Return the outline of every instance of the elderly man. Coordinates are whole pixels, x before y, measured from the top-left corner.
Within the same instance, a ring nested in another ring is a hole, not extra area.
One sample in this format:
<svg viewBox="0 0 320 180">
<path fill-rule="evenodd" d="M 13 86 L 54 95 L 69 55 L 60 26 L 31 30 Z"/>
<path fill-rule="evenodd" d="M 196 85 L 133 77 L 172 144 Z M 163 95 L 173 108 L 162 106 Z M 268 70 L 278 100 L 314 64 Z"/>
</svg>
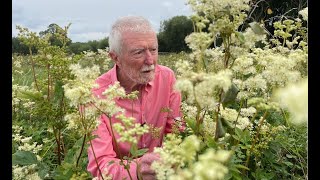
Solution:
<svg viewBox="0 0 320 180">
<path fill-rule="evenodd" d="M 138 179 L 138 173 L 145 179 L 155 179 L 155 173 L 150 167 L 151 163 L 159 158 L 156 154 L 152 153 L 154 148 L 161 146 L 164 134 L 171 132 L 176 119 L 181 117 L 180 107 L 181 103 L 181 97 L 180 93 L 174 90 L 175 78 L 174 72 L 167 67 L 157 64 L 158 56 L 158 43 L 156 34 L 148 20 L 139 16 L 127 16 L 118 19 L 112 27 L 109 37 L 109 55 L 115 63 L 114 67 L 104 74 L 97 78 L 96 82 L 100 87 L 93 90 L 94 95 L 98 97 L 103 97 L 102 92 L 104 92 L 108 86 L 113 84 L 118 81 L 128 94 L 133 91 L 139 91 L 138 99 L 134 100 L 117 99 L 116 104 L 125 109 L 128 117 L 132 116 L 136 119 L 136 123 L 146 124 L 160 129 L 159 137 L 155 138 L 149 133 L 144 134 L 138 141 L 138 149 L 149 148 L 148 152 L 137 159 L 138 166 L 134 163 L 130 163 L 130 177 L 124 166 L 119 164 L 120 158 L 114 149 L 115 143 L 112 139 L 111 129 L 108 118 L 102 115 L 100 124 L 94 134 L 98 135 L 92 142 L 94 153 L 92 152 L 92 148 L 88 148 L 88 155 L 89 161 L 87 169 L 94 176 L 101 176 L 97 164 L 98 162 L 100 170 L 104 170 L 115 179 Z M 130 149 L 129 145 L 124 143 L 118 142 L 118 146 L 122 156 L 128 156 Z M 162 112 L 163 108 L 170 108 L 170 115 Z M 116 118 L 112 117 L 111 122 L 115 122 Z"/>
</svg>

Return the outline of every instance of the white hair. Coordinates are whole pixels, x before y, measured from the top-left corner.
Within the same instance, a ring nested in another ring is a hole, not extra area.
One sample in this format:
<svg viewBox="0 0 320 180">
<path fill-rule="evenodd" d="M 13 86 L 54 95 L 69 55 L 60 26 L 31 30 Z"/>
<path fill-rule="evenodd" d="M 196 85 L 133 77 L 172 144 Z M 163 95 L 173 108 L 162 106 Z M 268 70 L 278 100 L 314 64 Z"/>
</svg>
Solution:
<svg viewBox="0 0 320 180">
<path fill-rule="evenodd" d="M 109 35 L 109 49 L 110 51 L 114 51 L 119 54 L 121 53 L 122 43 L 122 33 L 125 32 L 135 32 L 144 33 L 151 32 L 155 32 L 151 24 L 148 20 L 141 16 L 124 16 L 116 20 L 112 26 L 111 31 Z"/>
</svg>

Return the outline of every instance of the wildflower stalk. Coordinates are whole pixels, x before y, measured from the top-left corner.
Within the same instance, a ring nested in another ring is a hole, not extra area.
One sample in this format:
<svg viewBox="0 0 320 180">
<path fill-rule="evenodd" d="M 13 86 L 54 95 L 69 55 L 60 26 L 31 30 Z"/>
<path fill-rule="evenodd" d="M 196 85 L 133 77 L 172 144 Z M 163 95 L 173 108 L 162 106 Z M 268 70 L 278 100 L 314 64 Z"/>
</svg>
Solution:
<svg viewBox="0 0 320 180">
<path fill-rule="evenodd" d="M 31 62 L 32 72 L 35 84 L 37 91 L 40 91 L 38 86 L 37 79 L 35 73 L 35 67 L 34 69 L 35 64 L 32 57 L 33 57 L 31 46 L 30 44 L 29 48 L 30 58 Z"/>
<path fill-rule="evenodd" d="M 245 164 L 246 168 L 248 166 L 250 158 L 251 152 L 252 152 L 256 142 L 258 138 L 261 127 L 263 123 L 266 118 L 267 114 L 267 112 L 266 110 L 262 118 L 259 122 L 258 128 L 257 129 L 256 134 L 251 146 L 249 151 L 247 153 L 247 158 Z M 243 172 L 247 171 L 245 170 L 247 169 L 243 169 Z"/>
<path fill-rule="evenodd" d="M 199 136 L 200 134 L 200 125 L 202 124 L 203 120 L 203 118 L 200 118 L 201 108 L 199 103 L 198 102 L 197 97 L 195 93 L 196 93 L 195 88 L 195 86 L 193 86 L 193 91 L 195 99 L 195 103 L 197 108 L 196 120 L 195 135 Z"/>
<path fill-rule="evenodd" d="M 243 105 L 243 101 L 245 100 L 241 100 L 238 114 L 237 113 L 237 117 L 234 123 L 233 131 L 235 131 L 236 125 L 238 121 L 240 115 L 241 109 Z"/>
<path fill-rule="evenodd" d="M 58 165 L 61 165 L 61 160 L 60 145 L 60 133 L 59 128 L 57 133 L 57 129 L 54 127 L 56 126 L 53 126 L 53 130 L 55 139 L 57 144 L 57 149 L 58 161 Z"/>
<path fill-rule="evenodd" d="M 217 133 L 221 131 L 218 129 L 222 126 L 219 125 L 219 120 L 220 106 L 222 97 L 222 93 L 223 91 L 224 90 L 220 89 L 219 96 L 219 103 L 218 101 L 217 109 L 215 113 L 216 131 L 215 129 L 215 140 L 219 140 L 218 139 L 220 136 L 221 135 Z"/>
<path fill-rule="evenodd" d="M 85 142 L 86 140 L 86 133 L 83 138 L 83 140 L 79 155 L 78 156 L 76 164 L 76 167 L 78 167 L 79 161 L 83 151 Z"/>
<path fill-rule="evenodd" d="M 120 152 L 118 144 L 115 137 L 113 128 L 111 122 L 111 117 L 107 116 L 109 120 L 109 124 L 111 129 L 112 138 L 115 144 L 115 149 L 117 154 L 119 155 L 120 159 L 122 165 L 124 165 L 124 167 L 128 173 L 128 174 L 130 178 L 130 180 L 132 180 L 132 177 L 127 165 L 124 164 L 123 158 L 121 152 Z M 107 115 L 106 113 L 103 114 Z"/>
<path fill-rule="evenodd" d="M 102 180 L 104 180 L 103 175 L 100 168 L 97 160 L 96 155 L 94 151 L 94 148 L 93 147 L 91 138 L 89 138 L 89 140 L 90 145 L 94 156 L 95 161 L 99 171 L 100 177 L 101 175 Z M 91 137 L 89 135 L 91 134 L 88 133 L 88 136 Z"/>
<path fill-rule="evenodd" d="M 115 137 L 113 127 L 111 121 L 111 117 L 108 115 L 109 114 L 103 111 L 98 107 L 94 105 L 97 109 L 105 115 L 106 115 L 109 121 L 110 129 L 111 127 L 111 133 L 112 139 L 115 145 L 115 149 L 116 153 L 119 157 L 121 164 L 125 166 L 124 167 L 128 173 L 128 174 L 130 178 L 130 180 L 132 180 L 132 177 L 127 165 L 124 164 L 123 157 L 119 149 L 119 147 Z"/>
<path fill-rule="evenodd" d="M 78 167 L 78 164 L 83 151 L 86 138 L 86 134 L 85 133 L 83 140 L 79 155 L 78 156 L 76 164 L 76 167 Z M 80 117 L 81 121 L 81 125 L 82 124 L 85 131 L 86 133 L 86 127 L 84 123 L 84 117 L 85 119 L 84 113 L 85 115 L 85 110 L 83 107 L 83 111 L 81 110 L 79 110 Z M 79 109 L 81 109 L 81 105 L 79 105 Z"/>
<path fill-rule="evenodd" d="M 285 113 L 283 109 L 284 108 L 280 108 L 281 110 L 281 112 L 283 115 L 284 120 L 285 118 L 286 126 L 290 127 L 290 124 L 288 122 L 288 118 L 287 118 Z"/>
</svg>

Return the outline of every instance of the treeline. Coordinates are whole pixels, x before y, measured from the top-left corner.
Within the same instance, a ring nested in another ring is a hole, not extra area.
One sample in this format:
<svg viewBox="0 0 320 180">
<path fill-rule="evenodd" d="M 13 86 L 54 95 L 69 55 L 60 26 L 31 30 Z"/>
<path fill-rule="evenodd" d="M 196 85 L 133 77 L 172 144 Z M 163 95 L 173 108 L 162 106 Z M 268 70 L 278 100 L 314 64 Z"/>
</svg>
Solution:
<svg viewBox="0 0 320 180">
<path fill-rule="evenodd" d="M 172 18 L 161 22 L 160 29 L 157 35 L 159 42 L 159 52 L 171 52 L 190 51 L 184 40 L 186 36 L 193 32 L 193 25 L 191 19 L 186 16 L 176 16 Z M 62 33 L 67 32 L 62 30 L 64 29 L 57 24 L 53 23 L 48 26 L 46 30 L 39 32 L 39 36 L 51 35 L 49 40 L 51 44 L 62 47 L 63 43 L 65 43 L 67 50 L 70 54 L 79 54 L 84 51 L 92 51 L 97 52 L 98 49 L 104 49 L 109 46 L 108 37 L 101 40 L 93 40 L 86 42 L 73 42 L 67 35 Z M 29 54 L 29 47 L 28 47 L 20 41 L 18 37 L 12 37 L 12 53 L 22 54 L 24 55 Z M 59 37 L 56 37 L 59 32 L 63 35 L 67 37 L 64 42 L 60 42 Z M 32 52 L 37 53 L 37 48 L 33 47 Z"/>
<path fill-rule="evenodd" d="M 262 22 L 265 24 L 265 28 L 269 33 L 273 34 L 273 22 L 283 19 L 294 19 L 293 14 L 295 14 L 303 8 L 307 6 L 307 0 L 277 0 L 261 1 L 253 0 L 253 3 L 257 5 L 251 11 L 247 19 L 253 19 L 257 22 Z M 160 29 L 157 35 L 159 44 L 159 52 L 191 52 L 185 41 L 185 37 L 193 32 L 193 28 L 194 26 L 192 21 L 189 17 L 181 15 L 183 16 L 175 16 L 167 20 L 162 21 L 160 25 Z M 104 49 L 109 46 L 107 37 L 101 40 L 94 40 L 86 42 L 73 42 L 64 34 L 62 35 L 67 37 L 65 42 L 58 41 L 59 37 L 55 37 L 55 34 L 60 34 L 56 32 L 66 33 L 59 25 L 53 23 L 49 25 L 47 29 L 39 33 L 40 36 L 44 36 L 51 33 L 50 41 L 51 45 L 56 45 L 61 47 L 63 43 L 65 43 L 67 49 L 70 54 L 79 54 L 84 51 L 92 51 L 97 52 L 97 49 Z M 12 37 L 12 53 L 23 54 L 29 54 L 29 48 L 20 41 L 17 37 Z M 244 23 L 239 31 L 243 30 L 249 25 Z M 37 52 L 37 48 L 33 48 L 32 52 Z M 219 45 L 219 37 L 217 42 Z"/>
</svg>

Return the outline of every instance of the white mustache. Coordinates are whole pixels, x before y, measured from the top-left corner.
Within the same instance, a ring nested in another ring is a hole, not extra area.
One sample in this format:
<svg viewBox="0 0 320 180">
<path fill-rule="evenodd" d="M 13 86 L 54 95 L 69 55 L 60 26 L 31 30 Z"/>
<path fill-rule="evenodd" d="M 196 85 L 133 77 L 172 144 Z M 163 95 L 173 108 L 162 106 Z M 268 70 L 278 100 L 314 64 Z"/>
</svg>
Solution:
<svg viewBox="0 0 320 180">
<path fill-rule="evenodd" d="M 154 70 L 155 66 L 153 65 L 149 65 L 151 66 L 144 66 L 141 70 L 142 72 L 146 71 L 150 71 Z"/>
</svg>

